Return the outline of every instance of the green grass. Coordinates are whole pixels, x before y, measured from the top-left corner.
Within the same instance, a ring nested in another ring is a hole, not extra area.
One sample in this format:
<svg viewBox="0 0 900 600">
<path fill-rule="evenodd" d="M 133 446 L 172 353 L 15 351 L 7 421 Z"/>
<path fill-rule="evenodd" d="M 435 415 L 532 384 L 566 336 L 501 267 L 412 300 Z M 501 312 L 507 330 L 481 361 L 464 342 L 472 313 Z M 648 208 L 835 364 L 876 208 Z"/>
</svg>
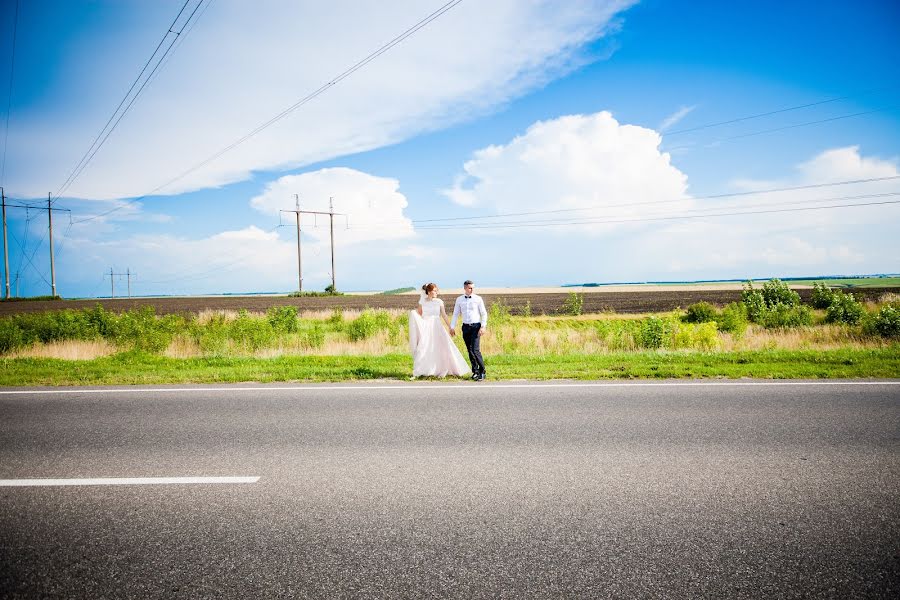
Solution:
<svg viewBox="0 0 900 600">
<path fill-rule="evenodd" d="M 900 343 L 885 348 L 862 350 L 777 350 L 734 352 L 637 352 L 584 355 L 580 354 L 534 357 L 507 355 L 486 356 L 490 380 L 529 379 L 594 379 L 744 377 L 786 379 L 797 378 L 900 378 Z M 384 379 L 409 379 L 412 374 L 411 357 L 405 354 L 392 354 L 381 356 L 288 356 L 270 359 L 231 358 L 172 359 L 138 352 L 128 352 L 85 362 L 53 359 L 0 359 L 0 386 L 112 385 L 305 381 L 312 382 Z"/>
</svg>

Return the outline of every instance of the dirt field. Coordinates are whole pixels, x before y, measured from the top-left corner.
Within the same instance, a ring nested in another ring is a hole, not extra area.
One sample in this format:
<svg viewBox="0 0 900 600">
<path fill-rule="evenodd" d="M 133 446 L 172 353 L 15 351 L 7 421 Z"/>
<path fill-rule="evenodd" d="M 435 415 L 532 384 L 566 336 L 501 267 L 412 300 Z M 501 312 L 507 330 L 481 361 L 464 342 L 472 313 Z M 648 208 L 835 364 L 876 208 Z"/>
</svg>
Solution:
<svg viewBox="0 0 900 600">
<path fill-rule="evenodd" d="M 245 309 L 252 312 L 264 312 L 270 307 L 283 305 L 296 306 L 302 311 L 341 309 L 349 310 L 366 308 L 411 309 L 416 305 L 417 297 L 410 295 L 348 295 L 331 297 L 290 298 L 283 296 L 229 296 L 45 301 L 24 301 L 0 302 L 0 316 L 15 314 L 53 310 L 90 308 L 98 304 L 111 311 L 119 312 L 145 306 L 153 306 L 158 314 L 188 314 L 208 310 L 234 310 Z M 610 312 L 625 313 L 662 312 L 685 307 L 700 301 L 721 305 L 740 300 L 740 289 L 678 289 L 680 290 L 624 291 L 584 294 L 583 313 Z M 483 293 L 487 306 L 500 300 L 517 315 L 529 301 L 533 315 L 560 313 L 568 293 Z M 853 289 L 855 298 L 874 301 L 886 293 L 900 294 L 900 287 Z M 798 293 L 807 301 L 813 291 L 808 288 L 797 288 Z M 445 303 L 452 306 L 455 295 L 444 294 Z"/>
</svg>

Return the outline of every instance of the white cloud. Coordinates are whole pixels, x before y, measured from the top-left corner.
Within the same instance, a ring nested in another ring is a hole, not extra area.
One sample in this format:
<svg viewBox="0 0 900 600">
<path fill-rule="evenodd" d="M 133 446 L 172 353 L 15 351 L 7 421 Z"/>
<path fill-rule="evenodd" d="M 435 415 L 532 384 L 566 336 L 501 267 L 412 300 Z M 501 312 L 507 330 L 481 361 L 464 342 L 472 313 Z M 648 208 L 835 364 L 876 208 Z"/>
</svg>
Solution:
<svg viewBox="0 0 900 600">
<path fill-rule="evenodd" d="M 465 206 L 490 208 L 493 212 L 510 213 L 548 210 L 565 212 L 510 218 L 504 222 L 545 220 L 549 222 L 632 218 L 649 213 L 645 203 L 663 202 L 668 210 L 688 209 L 692 202 L 687 195 L 687 177 L 671 164 L 669 156 L 659 151 L 660 137 L 656 131 L 637 126 L 619 124 L 608 111 L 590 115 L 572 115 L 533 124 L 526 132 L 505 145 L 494 145 L 475 152 L 474 157 L 464 165 L 465 177 L 458 178 L 455 186 L 443 193 L 452 201 Z M 586 224 L 585 228 L 597 230 L 610 228 Z"/>
<path fill-rule="evenodd" d="M 692 106 L 683 106 L 673 113 L 664 119 L 658 128 L 660 132 L 664 132 L 680 121 L 696 108 L 696 104 Z"/>
<path fill-rule="evenodd" d="M 411 221 L 402 213 L 408 204 L 406 198 L 398 191 L 399 183 L 396 179 L 378 177 L 349 168 L 329 168 L 298 175 L 285 176 L 269 184 L 264 192 L 251 200 L 251 205 L 265 214 L 278 215 L 281 209 L 294 210 L 295 206 L 294 193 L 299 196 L 301 210 L 326 212 L 330 210 L 329 199 L 333 198 L 334 212 L 344 214 L 335 218 L 336 244 L 345 245 L 376 240 L 389 240 L 410 237 L 414 235 Z M 328 242 L 330 237 L 328 215 L 301 215 L 301 229 L 306 236 L 320 242 Z M 284 222 L 290 224 L 296 224 L 294 213 L 282 213 Z"/>
<path fill-rule="evenodd" d="M 261 134 L 160 191 L 169 195 L 246 179 L 253 171 L 287 169 L 400 141 L 424 131 L 440 129 L 488 111 L 594 58 L 586 55 L 585 46 L 615 28 L 615 17 L 635 0 L 597 0 L 573 3 L 501 1 L 464 2 Z M 347 0 L 327 4 L 302 2 L 250 3 L 237 0 L 219 0 L 211 5 L 86 170 L 67 193 L 74 197 L 107 199 L 142 195 L 204 160 L 343 71 L 441 5 L 440 0 L 363 3 Z M 107 116 L 131 73 L 122 63 L 139 64 L 153 46 L 111 46 L 122 39 L 86 39 L 84 52 L 71 54 L 72 70 L 65 64 L 55 72 L 79 74 L 77 102 L 69 102 L 69 94 L 57 94 L 60 103 L 37 114 L 21 114 L 11 134 L 8 170 L 16 173 L 16 195 L 37 196 L 46 192 L 48 181 L 62 183 Z M 64 90 L 72 83 L 63 76 L 52 84 Z M 81 63 L 93 65 L 90 74 L 73 68 Z M 146 31 L 136 32 L 142 41 L 149 44 Z"/>
</svg>

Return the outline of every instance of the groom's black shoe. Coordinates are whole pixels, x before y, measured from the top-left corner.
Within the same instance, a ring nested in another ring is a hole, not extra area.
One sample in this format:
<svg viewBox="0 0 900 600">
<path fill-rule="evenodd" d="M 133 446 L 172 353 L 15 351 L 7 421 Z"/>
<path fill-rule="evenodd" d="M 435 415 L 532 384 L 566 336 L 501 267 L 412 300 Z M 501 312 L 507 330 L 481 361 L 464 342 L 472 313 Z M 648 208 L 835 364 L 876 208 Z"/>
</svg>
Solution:
<svg viewBox="0 0 900 600">
<path fill-rule="evenodd" d="M 474 381 L 478 381 L 480 377 L 479 374 L 480 373 L 473 373 L 471 377 L 472 380 Z"/>
<path fill-rule="evenodd" d="M 485 373 L 479 373 L 475 379 L 477 381 L 482 381 L 486 379 Z"/>
</svg>

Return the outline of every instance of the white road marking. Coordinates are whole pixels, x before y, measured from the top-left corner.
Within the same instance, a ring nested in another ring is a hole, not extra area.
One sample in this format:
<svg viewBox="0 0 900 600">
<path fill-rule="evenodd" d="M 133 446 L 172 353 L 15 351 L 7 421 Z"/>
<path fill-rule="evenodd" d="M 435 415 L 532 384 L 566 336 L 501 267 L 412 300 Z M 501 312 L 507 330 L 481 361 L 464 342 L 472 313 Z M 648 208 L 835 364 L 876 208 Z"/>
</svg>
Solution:
<svg viewBox="0 0 900 600">
<path fill-rule="evenodd" d="M 259 480 L 259 476 L 239 477 L 150 477 L 128 478 L 95 478 L 73 479 L 10 479 L 0 480 L 0 487 L 64 486 L 130 485 L 160 485 L 183 484 L 232 484 L 255 483 Z"/>
<path fill-rule="evenodd" d="M 827 380 L 821 381 L 686 381 L 676 380 L 664 382 L 596 382 L 574 383 L 543 383 L 539 382 L 515 384 L 462 383 L 437 383 L 429 384 L 413 383 L 406 385 L 320 385 L 312 384 L 301 386 L 242 387 L 236 385 L 232 387 L 156 388 L 126 388 L 104 389 L 87 388 L 30 390 L 0 390 L 0 395 L 98 394 L 156 393 L 250 392 L 277 391 L 313 392 L 320 391 L 420 390 L 459 389 L 470 391 L 481 389 L 581 388 L 646 387 L 728 387 L 745 386 L 749 387 L 768 386 L 773 387 L 798 386 L 900 386 L 900 380 L 880 381 Z"/>
</svg>

